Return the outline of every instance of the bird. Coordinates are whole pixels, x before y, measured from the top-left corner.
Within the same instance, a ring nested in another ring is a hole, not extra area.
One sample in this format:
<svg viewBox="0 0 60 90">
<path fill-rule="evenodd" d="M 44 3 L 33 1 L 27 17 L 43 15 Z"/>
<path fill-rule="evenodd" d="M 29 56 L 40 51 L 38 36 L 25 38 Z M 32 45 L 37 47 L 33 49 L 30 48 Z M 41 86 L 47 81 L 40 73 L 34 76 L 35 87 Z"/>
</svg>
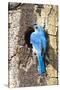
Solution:
<svg viewBox="0 0 60 90">
<path fill-rule="evenodd" d="M 35 32 L 32 32 L 31 36 L 30 34 L 30 42 L 32 45 L 33 51 L 36 50 L 36 53 L 38 61 L 38 68 L 37 68 L 39 75 L 43 76 L 44 75 L 46 71 L 46 67 L 44 61 L 44 55 L 46 51 L 47 44 L 47 40 L 45 35 L 45 31 L 43 27 L 39 25 L 35 24 L 37 25 L 33 25 L 34 31 Z"/>
</svg>

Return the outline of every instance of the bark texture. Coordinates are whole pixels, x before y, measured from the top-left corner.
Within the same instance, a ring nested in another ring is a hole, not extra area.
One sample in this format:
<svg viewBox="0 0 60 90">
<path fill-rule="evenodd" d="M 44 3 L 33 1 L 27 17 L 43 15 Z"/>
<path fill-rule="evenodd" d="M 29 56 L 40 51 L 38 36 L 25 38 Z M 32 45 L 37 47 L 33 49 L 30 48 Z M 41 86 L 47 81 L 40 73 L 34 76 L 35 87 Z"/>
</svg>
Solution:
<svg viewBox="0 0 60 90">
<path fill-rule="evenodd" d="M 11 3 L 13 4 L 9 4 L 8 17 L 9 21 L 8 19 L 8 35 L 9 43 L 8 41 L 9 48 L 8 46 L 9 51 L 8 60 L 8 68 L 9 66 L 8 70 L 9 78 L 8 76 L 9 80 L 8 83 L 9 87 L 17 87 L 30 86 L 47 85 L 54 85 L 58 84 L 58 73 L 57 75 L 58 71 L 58 6 L 48 5 L 41 5 L 27 4 L 23 4 L 19 3 L 21 4 Z M 37 70 L 37 65 L 35 64 L 33 64 L 33 59 L 35 59 L 37 58 L 30 53 L 30 49 L 25 48 L 21 47 L 24 43 L 25 42 L 24 39 L 24 34 L 28 27 L 32 25 L 32 23 L 36 23 L 39 24 L 44 27 L 46 32 L 47 32 L 48 38 L 47 36 L 48 40 L 48 58 L 46 57 L 48 60 L 49 64 L 46 66 L 47 74 L 49 78 L 48 78 L 42 82 L 40 82 L 39 77 L 37 74 L 38 73 Z M 23 66 L 24 68 L 21 67 Z M 26 68 L 25 70 L 23 69 Z M 44 83 L 45 82 L 47 83 Z"/>
</svg>

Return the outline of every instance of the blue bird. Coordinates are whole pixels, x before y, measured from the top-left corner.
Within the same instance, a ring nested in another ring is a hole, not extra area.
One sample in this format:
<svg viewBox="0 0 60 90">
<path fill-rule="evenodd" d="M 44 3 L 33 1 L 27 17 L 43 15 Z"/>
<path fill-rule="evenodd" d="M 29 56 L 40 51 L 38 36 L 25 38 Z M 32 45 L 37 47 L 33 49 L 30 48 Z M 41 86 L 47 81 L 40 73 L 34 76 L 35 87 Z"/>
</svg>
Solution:
<svg viewBox="0 0 60 90">
<path fill-rule="evenodd" d="M 32 45 L 32 47 L 36 49 L 36 51 L 38 62 L 38 71 L 39 75 L 44 75 L 45 71 L 46 73 L 46 68 L 44 62 L 44 55 L 46 51 L 47 41 L 46 36 L 45 38 L 45 33 L 43 27 L 38 25 L 34 25 L 34 29 L 35 31 L 31 34 L 30 38 L 30 42 Z"/>
</svg>

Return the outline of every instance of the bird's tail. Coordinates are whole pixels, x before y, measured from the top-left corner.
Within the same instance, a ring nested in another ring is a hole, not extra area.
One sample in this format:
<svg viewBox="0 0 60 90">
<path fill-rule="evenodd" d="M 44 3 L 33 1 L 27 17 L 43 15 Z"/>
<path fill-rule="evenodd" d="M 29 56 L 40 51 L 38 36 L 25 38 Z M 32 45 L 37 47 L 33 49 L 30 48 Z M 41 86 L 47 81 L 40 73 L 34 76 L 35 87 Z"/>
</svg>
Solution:
<svg viewBox="0 0 60 90">
<path fill-rule="evenodd" d="M 39 55 L 38 56 L 38 72 L 41 76 L 42 75 L 46 72 L 46 68 L 44 63 L 44 59 L 43 56 Z"/>
</svg>

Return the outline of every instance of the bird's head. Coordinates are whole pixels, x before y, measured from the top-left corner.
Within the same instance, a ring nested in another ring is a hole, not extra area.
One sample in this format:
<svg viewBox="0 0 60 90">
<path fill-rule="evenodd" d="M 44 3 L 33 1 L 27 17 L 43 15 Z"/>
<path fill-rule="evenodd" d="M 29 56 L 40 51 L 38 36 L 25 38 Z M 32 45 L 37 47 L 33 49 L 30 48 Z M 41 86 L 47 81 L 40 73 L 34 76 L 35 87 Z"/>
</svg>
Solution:
<svg viewBox="0 0 60 90">
<path fill-rule="evenodd" d="M 39 32 L 44 29 L 43 28 L 43 27 L 39 25 L 35 24 L 33 26 L 34 30 Z"/>
</svg>

